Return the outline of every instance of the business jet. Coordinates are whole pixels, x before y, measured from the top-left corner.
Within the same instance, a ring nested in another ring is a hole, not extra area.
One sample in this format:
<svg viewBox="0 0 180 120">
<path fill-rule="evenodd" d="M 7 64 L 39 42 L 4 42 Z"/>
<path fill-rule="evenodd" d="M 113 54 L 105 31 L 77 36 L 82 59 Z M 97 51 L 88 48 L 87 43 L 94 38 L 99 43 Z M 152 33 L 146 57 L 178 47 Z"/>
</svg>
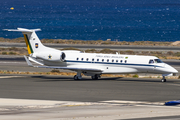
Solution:
<svg viewBox="0 0 180 120">
<path fill-rule="evenodd" d="M 174 75 L 179 72 L 178 71 L 169 65 L 165 63 L 164 63 L 158 58 L 154 56 L 132 55 L 113 54 L 89 53 L 85 53 L 80 51 L 72 50 L 59 50 L 52 48 L 44 46 L 41 42 L 36 34 L 36 31 L 41 31 L 41 29 L 30 29 L 19 28 L 15 29 L 5 29 L 3 30 L 22 32 L 24 36 L 29 56 L 24 56 L 25 59 L 28 65 L 33 67 L 42 68 L 62 69 L 66 69 L 71 70 L 76 72 L 78 73 L 74 76 L 74 80 L 77 80 L 82 79 L 82 74 L 89 76 L 94 80 L 99 78 L 103 74 L 122 74 L 143 73 L 149 73 L 162 74 L 162 82 L 166 82 L 166 80 L 165 76 L 170 76 Z M 40 65 L 38 66 L 34 66 L 31 62 L 38 64 Z"/>
</svg>

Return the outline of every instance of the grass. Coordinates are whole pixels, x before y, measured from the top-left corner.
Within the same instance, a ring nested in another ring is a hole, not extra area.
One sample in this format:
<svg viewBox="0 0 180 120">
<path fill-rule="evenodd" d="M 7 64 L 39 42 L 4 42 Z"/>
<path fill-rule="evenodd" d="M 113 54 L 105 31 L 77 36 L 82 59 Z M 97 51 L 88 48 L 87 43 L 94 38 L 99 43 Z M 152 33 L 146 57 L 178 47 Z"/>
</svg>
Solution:
<svg viewBox="0 0 180 120">
<path fill-rule="evenodd" d="M 132 78 L 138 78 L 140 77 L 136 74 L 132 76 L 134 77 Z"/>
<path fill-rule="evenodd" d="M 76 50 L 81 51 L 81 50 L 73 47 L 70 47 L 61 49 L 62 50 Z"/>
<path fill-rule="evenodd" d="M 61 72 L 58 70 L 59 71 L 58 73 L 55 69 L 55 71 L 53 70 L 50 72 L 24 72 L 14 71 L 4 70 L 0 70 L 0 74 L 24 74 L 37 75 L 60 75 L 73 76 L 77 74 L 73 72 Z"/>
<path fill-rule="evenodd" d="M 41 39 L 42 43 L 48 43 L 63 44 L 86 44 L 93 45 L 91 44 L 96 45 L 138 45 L 142 46 L 140 45 L 147 46 L 175 46 L 172 43 L 174 42 L 161 42 L 145 41 L 137 41 L 133 42 L 119 41 L 111 41 L 95 40 L 80 40 L 64 39 L 42 39 L 42 41 Z M 1 36 L 0 41 L 1 42 L 17 43 L 24 43 L 24 38 L 22 37 L 13 39 L 9 39 L 3 38 Z M 178 46 L 180 46 L 180 44 L 175 45 Z"/>
<path fill-rule="evenodd" d="M 57 69 L 53 69 L 52 71 L 51 69 L 51 73 L 59 73 L 61 72 Z M 50 74 L 50 73 L 49 72 L 49 74 Z"/>
<path fill-rule="evenodd" d="M 21 48 L 12 47 L 8 48 L 0 48 L 0 54 L 3 55 L 27 55 L 28 53 L 26 48 Z"/>
<path fill-rule="evenodd" d="M 171 46 L 172 42 L 161 42 L 143 41 L 128 42 L 124 41 L 113 41 L 93 40 L 89 41 L 79 40 L 54 39 L 42 39 L 41 41 L 44 43 L 48 43 L 65 44 L 85 44 L 102 45 L 135 45 L 152 46 Z M 107 48 L 105 49 L 100 50 L 92 49 L 86 49 L 85 52 L 88 53 L 99 53 L 114 54 L 117 52 L 121 54 L 134 55 L 140 55 L 155 56 L 159 57 L 161 59 L 180 59 L 180 52 L 176 52 L 170 51 L 166 52 L 160 51 L 134 51 L 130 50 L 124 51 L 120 51 L 112 50 Z M 0 48 L 0 54 L 3 55 L 28 55 L 27 49 L 25 48 L 20 48 L 13 47 L 9 48 Z M 24 43 L 24 38 L 20 37 L 22 38 L 10 39 L 0 38 L 0 42 L 20 43 Z M 60 50 L 76 50 L 81 51 L 83 50 L 71 47 L 69 48 L 64 48 Z M 180 44 L 179 44 L 176 46 L 180 46 Z"/>
<path fill-rule="evenodd" d="M 88 49 L 84 51 L 87 53 L 100 53 L 111 54 L 115 54 L 117 52 L 121 54 L 134 55 L 143 55 L 152 56 L 156 56 L 161 59 L 173 59 L 180 60 L 180 52 L 166 51 L 168 52 L 160 51 L 131 51 L 133 50 L 122 51 L 112 50 L 107 48 L 105 49 L 100 50 L 92 49 Z M 0 48 L 0 54 L 3 55 L 28 55 L 27 49 L 25 48 L 19 48 L 14 47 L 10 48 Z M 70 47 L 68 48 L 60 49 L 63 50 L 76 50 L 83 51 L 81 50 L 76 48 Z"/>
</svg>

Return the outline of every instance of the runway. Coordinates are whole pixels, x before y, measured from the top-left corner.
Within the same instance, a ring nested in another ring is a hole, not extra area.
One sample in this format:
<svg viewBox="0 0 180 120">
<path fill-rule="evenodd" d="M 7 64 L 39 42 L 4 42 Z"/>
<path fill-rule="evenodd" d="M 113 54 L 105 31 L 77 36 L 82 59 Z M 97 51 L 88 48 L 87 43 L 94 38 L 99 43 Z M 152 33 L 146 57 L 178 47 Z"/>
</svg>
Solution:
<svg viewBox="0 0 180 120">
<path fill-rule="evenodd" d="M 135 100 L 142 101 L 162 101 L 178 99 L 177 97 L 177 93 L 180 89 L 180 80 L 168 79 L 168 83 L 161 83 L 160 77 L 159 79 L 137 78 L 138 79 L 132 78 L 102 78 L 99 80 L 91 80 L 90 77 L 83 77 L 83 80 L 78 81 L 74 81 L 72 76 L 47 76 L 35 75 L 37 76 L 29 75 L 22 75 L 18 78 L 14 77 L 10 78 L 1 78 L 0 83 L 3 87 L 0 88 L 1 93 L 0 98 L 12 98 L 35 99 L 55 100 L 76 101 L 92 101 L 115 100 L 130 100 L 137 101 Z M 6 56 L 0 55 L 0 70 L 16 71 L 42 72 L 48 72 L 52 69 L 35 68 L 29 67 L 22 56 Z M 180 72 L 180 60 L 165 60 L 163 61 L 175 67 Z M 49 91 L 49 94 L 41 95 L 44 91 Z M 64 91 L 60 96 L 59 91 Z M 14 91 L 14 89 L 22 89 L 18 91 Z M 13 87 L 10 87 L 8 83 L 12 84 Z M 64 72 L 64 69 L 59 71 Z M 153 98 L 152 95 L 157 95 Z M 2 75 L 3 77 L 8 75 Z M 28 92 L 31 95 L 27 95 Z M 68 72 L 73 72 L 65 70 Z M 41 92 L 39 93 L 35 91 Z"/>
<path fill-rule="evenodd" d="M 0 75 L 0 117 L 3 119 L 24 119 L 28 120 L 35 119 L 60 120 L 67 120 L 71 119 L 82 120 L 115 120 L 128 119 L 133 120 L 142 119 L 146 120 L 153 119 L 157 120 L 166 119 L 176 120 L 179 116 L 179 106 L 165 106 L 163 105 L 166 101 L 179 99 L 180 84 L 180 80 L 176 80 L 174 79 L 170 80 L 166 83 L 161 83 L 158 79 L 126 78 L 102 78 L 99 80 L 93 80 L 86 78 L 82 80 L 78 81 L 74 81 L 71 76 L 47 76 L 21 75 Z"/>
<path fill-rule="evenodd" d="M 83 77 L 83 79 L 78 81 L 74 81 L 72 76 L 61 76 L 39 75 L 12 75 L 0 74 L 0 117 L 3 119 L 25 119 L 29 120 L 33 119 L 62 120 L 72 119 L 81 120 L 115 120 L 128 119 L 133 120 L 142 119 L 149 120 L 150 118 L 158 120 L 164 119 L 168 119 L 175 120 L 179 118 L 179 106 L 164 106 L 164 103 L 171 100 L 179 100 L 180 83 L 180 79 L 170 79 L 165 83 L 161 83 L 160 79 L 140 78 L 132 78 L 104 77 L 98 80 L 91 80 L 90 77 Z M 0 70 L 19 71 L 42 72 L 48 72 L 52 69 L 40 69 L 29 67 L 22 56 L 0 56 Z M 171 65 L 180 71 L 180 64 L 179 60 L 165 60 L 163 61 Z M 18 103 L 14 104 L 16 100 Z M 45 104 L 50 103 L 52 104 Z"/>
<path fill-rule="evenodd" d="M 98 80 L 92 80 L 85 76 L 84 79 L 79 81 L 74 81 L 72 76 L 45 76 L 37 75 L 39 76 L 29 75 L 23 75 L 19 77 L 15 77 L 9 78 L 3 78 L 3 75 L 1 75 L 0 84 L 1 85 L 0 90 L 0 98 L 6 98 L 29 99 L 49 100 L 68 101 L 73 101 L 90 102 L 94 102 L 112 100 L 116 100 L 139 101 L 145 101 L 156 102 L 180 99 L 179 95 L 180 87 L 180 80 L 172 79 L 171 81 L 169 78 L 167 83 L 161 83 L 159 79 L 131 78 L 102 78 Z"/>
</svg>

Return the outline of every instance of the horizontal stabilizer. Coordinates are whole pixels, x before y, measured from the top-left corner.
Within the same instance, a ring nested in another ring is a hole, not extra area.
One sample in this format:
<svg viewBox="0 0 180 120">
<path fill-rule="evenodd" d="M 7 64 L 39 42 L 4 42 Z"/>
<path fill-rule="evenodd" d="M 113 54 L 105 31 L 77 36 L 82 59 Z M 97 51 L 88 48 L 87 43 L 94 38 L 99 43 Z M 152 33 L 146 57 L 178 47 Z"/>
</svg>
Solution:
<svg viewBox="0 0 180 120">
<path fill-rule="evenodd" d="M 31 57 L 29 57 L 29 60 L 38 64 L 43 65 L 45 65 L 43 63 L 38 61 L 35 59 Z"/>
<path fill-rule="evenodd" d="M 28 59 L 24 54 L 24 57 L 28 65 L 29 66 L 33 67 L 32 63 L 31 63 Z"/>
<path fill-rule="evenodd" d="M 10 31 L 23 32 L 30 32 L 31 33 L 37 31 L 41 31 L 41 29 L 28 29 L 22 28 L 19 28 L 15 29 L 2 29 L 6 31 Z"/>
</svg>

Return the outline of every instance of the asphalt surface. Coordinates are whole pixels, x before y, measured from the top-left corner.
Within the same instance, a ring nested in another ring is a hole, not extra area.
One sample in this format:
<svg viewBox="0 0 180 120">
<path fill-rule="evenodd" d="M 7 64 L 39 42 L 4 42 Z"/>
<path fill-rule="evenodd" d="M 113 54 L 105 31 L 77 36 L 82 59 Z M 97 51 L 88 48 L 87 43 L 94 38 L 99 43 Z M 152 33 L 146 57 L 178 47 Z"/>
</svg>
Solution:
<svg viewBox="0 0 180 120">
<path fill-rule="evenodd" d="M 78 81 L 74 81 L 71 76 L 44 76 L 40 75 L 36 76 L 32 75 L 28 76 L 23 74 L 23 77 L 2 78 L 8 75 L 1 75 L 0 84 L 0 98 L 7 98 L 30 99 L 49 100 L 70 101 L 93 102 L 111 100 L 115 100 L 138 101 L 145 101 L 156 102 L 163 101 L 176 100 L 180 99 L 179 95 L 180 87 L 180 80 L 172 79 L 171 81 L 169 78 L 167 83 L 161 83 L 159 79 L 131 78 L 102 78 L 98 80 L 92 80 L 85 77 L 83 80 Z"/>
<path fill-rule="evenodd" d="M 179 120 L 180 116 L 168 116 L 164 117 L 152 117 L 144 118 L 130 119 L 125 119 L 128 120 Z M 121 120 L 123 119 L 118 119 Z"/>
<path fill-rule="evenodd" d="M 83 80 L 78 81 L 74 81 L 72 76 L 40 76 L 42 75 L 35 76 L 31 76 L 22 75 L 26 77 L 13 78 L 15 77 L 9 78 L 0 78 L 0 98 L 12 98 L 35 99 L 55 100 L 78 101 L 92 101 L 115 100 L 131 100 L 136 101 L 134 100 L 143 101 L 163 101 L 179 99 L 180 84 L 180 80 L 168 79 L 168 83 L 161 83 L 160 79 L 136 78 L 138 79 L 132 78 L 102 78 L 99 80 L 91 80 L 90 77 L 83 77 Z M 14 57 L 10 56 L 0 56 L 0 70 L 18 71 L 43 72 L 48 72 L 52 69 L 40 69 L 29 67 L 22 56 L 18 56 Z M 175 67 L 179 72 L 180 60 L 165 60 L 165 62 Z M 6 76 L 5 74 L 0 76 Z"/>
<path fill-rule="evenodd" d="M 98 80 L 91 80 L 90 77 L 83 77 L 83 79 L 78 81 L 74 81 L 72 76 L 61 76 L 39 75 L 7 75 L 3 74 L 5 75 L 0 75 L 0 98 L 24 99 L 37 100 L 49 100 L 66 101 L 89 102 L 93 102 L 110 101 L 118 100 L 121 101 L 134 101 L 155 102 L 159 102 L 163 103 L 171 100 L 179 100 L 180 83 L 180 79 L 168 79 L 166 83 L 161 83 L 160 79 L 138 78 L 120 78 L 116 77 L 112 78 L 104 77 Z M 52 70 L 50 69 L 39 69 L 27 66 L 27 64 L 22 56 L 18 56 L 14 57 L 10 56 L 0 56 L 0 70 L 27 71 L 32 71 L 47 72 Z M 27 110 L 18 109 L 18 111 L 12 111 L 6 115 L 6 112 L 1 115 L 12 117 L 9 119 L 15 119 L 15 117 L 19 117 L 25 115 L 35 116 L 36 114 L 29 111 L 29 109 Z M 141 119 L 144 120 L 167 120 L 172 119 L 170 120 L 175 120 L 179 119 L 179 116 L 175 116 L 155 117 L 145 117 Z M 165 60 L 163 61 L 175 67 L 180 72 L 180 60 Z M 38 111 L 43 111 L 40 116 L 44 116 L 50 113 L 47 108 L 45 112 L 42 109 Z M 119 110 L 127 109 L 128 111 L 132 109 L 128 107 L 126 108 L 121 108 L 124 106 L 120 106 Z M 91 112 L 96 110 L 98 112 L 100 108 L 90 108 L 93 110 Z M 68 108 L 72 115 L 74 112 L 72 108 Z M 53 116 L 59 115 L 59 111 L 64 111 L 64 107 L 63 110 L 57 110 L 57 114 Z M 138 108 L 138 109 L 147 109 L 148 107 Z M 141 120 L 140 118 L 136 119 L 128 119 L 131 120 Z M 80 110 L 83 108 L 75 108 Z M 104 108 L 109 110 L 109 107 Z M 157 108 L 151 108 L 154 110 Z M 69 116 L 69 110 L 67 116 Z M 26 118 L 29 116 L 23 116 Z M 115 109 L 113 106 L 113 111 Z"/>
</svg>

